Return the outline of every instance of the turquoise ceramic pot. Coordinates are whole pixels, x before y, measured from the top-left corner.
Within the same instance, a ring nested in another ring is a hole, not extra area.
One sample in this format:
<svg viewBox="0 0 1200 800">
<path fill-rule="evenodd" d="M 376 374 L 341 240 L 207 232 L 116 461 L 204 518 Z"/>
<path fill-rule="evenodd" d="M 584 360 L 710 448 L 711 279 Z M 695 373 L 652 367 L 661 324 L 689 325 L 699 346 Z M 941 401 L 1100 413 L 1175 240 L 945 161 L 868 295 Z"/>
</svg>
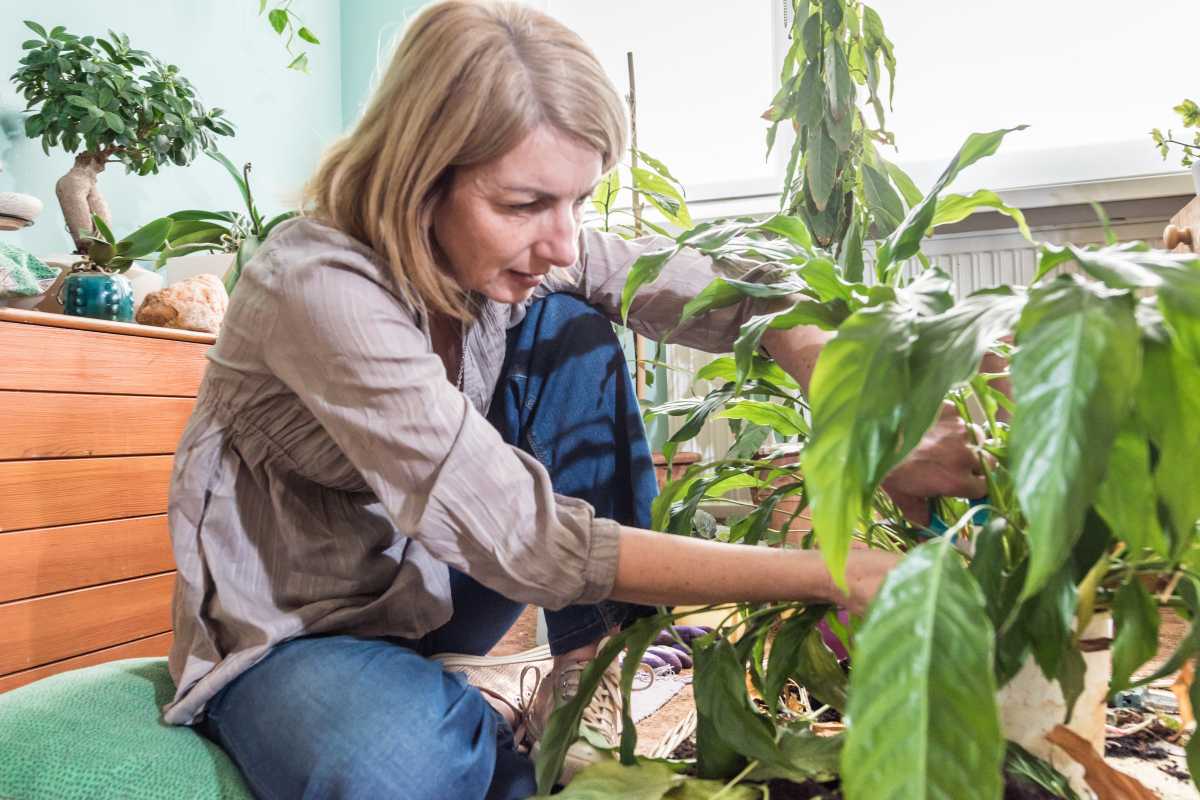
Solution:
<svg viewBox="0 0 1200 800">
<path fill-rule="evenodd" d="M 64 314 L 114 321 L 132 322 L 134 317 L 134 297 L 132 284 L 124 275 L 93 272 L 76 272 L 66 278 L 64 284 Z"/>
</svg>

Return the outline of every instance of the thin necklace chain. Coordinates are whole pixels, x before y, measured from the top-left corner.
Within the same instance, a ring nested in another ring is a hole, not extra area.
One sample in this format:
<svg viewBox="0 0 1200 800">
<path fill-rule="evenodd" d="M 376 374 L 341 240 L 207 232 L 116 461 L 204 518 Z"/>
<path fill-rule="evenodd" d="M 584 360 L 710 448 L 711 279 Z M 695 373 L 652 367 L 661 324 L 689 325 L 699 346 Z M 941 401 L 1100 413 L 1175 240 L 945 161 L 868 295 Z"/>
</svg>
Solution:
<svg viewBox="0 0 1200 800">
<path fill-rule="evenodd" d="M 456 386 L 462 391 L 465 387 L 465 368 L 466 346 L 466 327 L 465 323 L 460 323 L 462 331 L 460 345 L 460 361 Z"/>
</svg>

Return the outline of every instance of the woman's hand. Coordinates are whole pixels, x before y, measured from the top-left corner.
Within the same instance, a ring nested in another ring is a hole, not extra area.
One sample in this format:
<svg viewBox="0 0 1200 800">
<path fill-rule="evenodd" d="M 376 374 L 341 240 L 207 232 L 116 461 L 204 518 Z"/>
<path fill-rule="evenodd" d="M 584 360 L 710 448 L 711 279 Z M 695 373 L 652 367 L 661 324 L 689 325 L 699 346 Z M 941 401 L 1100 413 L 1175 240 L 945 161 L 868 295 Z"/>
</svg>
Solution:
<svg viewBox="0 0 1200 800">
<path fill-rule="evenodd" d="M 978 454 L 971 449 L 980 434 L 977 428 L 964 423 L 951 403 L 944 403 L 937 420 L 914 449 L 882 482 L 882 487 L 909 521 L 922 527 L 930 523 L 929 500 L 940 496 L 978 498 L 987 494 L 987 484 L 983 474 Z"/>
<path fill-rule="evenodd" d="M 902 555 L 878 550 L 864 550 L 854 549 L 849 552 L 846 570 L 846 578 L 848 593 L 833 587 L 831 600 L 856 615 L 861 616 L 865 614 L 870 603 L 881 587 L 889 571 L 900 562 Z"/>
</svg>

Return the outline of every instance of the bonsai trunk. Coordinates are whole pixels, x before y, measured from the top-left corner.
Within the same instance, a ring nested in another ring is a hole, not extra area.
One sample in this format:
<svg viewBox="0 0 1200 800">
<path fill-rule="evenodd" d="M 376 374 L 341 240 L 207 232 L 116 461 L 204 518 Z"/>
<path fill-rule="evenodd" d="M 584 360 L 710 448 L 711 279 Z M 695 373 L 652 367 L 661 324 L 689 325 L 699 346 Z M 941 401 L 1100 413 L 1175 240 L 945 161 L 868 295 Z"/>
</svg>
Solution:
<svg viewBox="0 0 1200 800">
<path fill-rule="evenodd" d="M 92 213 L 96 214 L 107 223 L 111 223 L 111 217 L 106 203 L 97 186 L 97 176 L 105 167 L 105 156 L 94 152 L 86 152 L 76 156 L 74 166 L 56 184 L 56 192 L 68 230 L 76 247 L 76 253 L 83 254 L 87 249 L 87 241 L 82 237 L 93 232 Z"/>
</svg>

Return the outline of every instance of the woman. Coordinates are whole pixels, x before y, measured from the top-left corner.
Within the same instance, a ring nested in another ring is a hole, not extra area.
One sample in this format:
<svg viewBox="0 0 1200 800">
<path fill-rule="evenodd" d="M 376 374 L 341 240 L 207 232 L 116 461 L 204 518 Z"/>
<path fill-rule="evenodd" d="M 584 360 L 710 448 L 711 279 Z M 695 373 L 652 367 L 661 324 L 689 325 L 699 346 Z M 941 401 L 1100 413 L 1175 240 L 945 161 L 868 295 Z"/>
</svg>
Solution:
<svg viewBox="0 0 1200 800">
<path fill-rule="evenodd" d="M 603 635 L 630 615 L 630 605 L 792 598 L 843 602 L 861 611 L 893 561 L 882 553 L 851 554 L 848 597 L 835 589 L 817 553 L 724 545 L 645 532 L 655 482 L 637 405 L 611 325 L 629 266 L 655 239 L 631 242 L 579 228 L 580 208 L 626 148 L 623 106 L 590 51 L 558 22 L 520 6 L 453 0 L 430 6 L 413 21 L 361 123 L 329 152 L 309 187 L 309 214 L 277 229 L 242 274 L 176 460 L 169 511 L 178 572 L 171 668 L 179 690 L 164 715 L 171 724 L 195 724 L 233 757 L 256 794 L 266 797 L 516 798 L 534 793 L 531 763 L 514 745 L 510 721 L 457 673 L 429 656 L 447 651 L 484 655 L 529 602 L 546 608 L 553 657 L 527 726 L 535 736 Z M 632 306 L 631 326 L 656 338 L 672 327 L 684 304 L 718 273 L 707 257 L 684 252 Z M 921 444 L 920 458 L 951 465 L 927 487 L 921 470 L 902 468 L 890 478 L 896 494 L 975 493 L 963 432 L 946 423 Z M 759 310 L 747 303 L 702 316 L 675 331 L 672 340 L 710 350 L 729 350 L 741 322 Z M 769 334 L 764 345 L 805 386 L 825 334 L 801 329 Z M 493 694 L 526 711 L 528 694 L 484 686 Z"/>
</svg>

